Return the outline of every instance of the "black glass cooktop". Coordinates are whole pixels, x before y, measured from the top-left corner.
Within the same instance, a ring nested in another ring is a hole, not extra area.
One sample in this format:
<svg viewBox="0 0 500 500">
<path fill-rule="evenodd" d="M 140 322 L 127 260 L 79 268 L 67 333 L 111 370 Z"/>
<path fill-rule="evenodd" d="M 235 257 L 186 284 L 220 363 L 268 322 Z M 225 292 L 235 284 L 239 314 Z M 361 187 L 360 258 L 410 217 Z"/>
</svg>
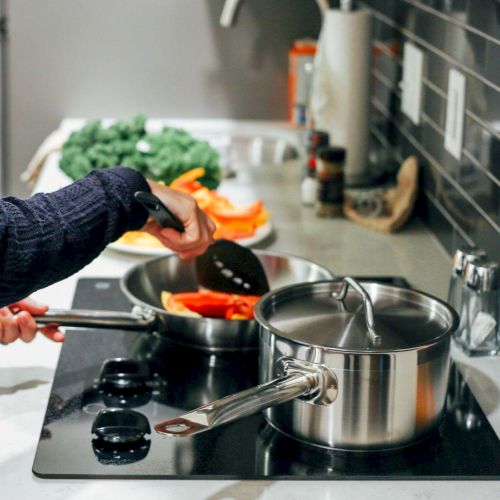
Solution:
<svg viewBox="0 0 500 500">
<path fill-rule="evenodd" d="M 155 423 L 179 415 L 200 405 L 256 384 L 258 360 L 256 354 L 241 356 L 217 356 L 174 346 L 158 335 L 134 332 L 95 330 L 68 331 L 61 353 L 32 471 L 41 478 L 288 479 L 492 479 L 500 478 L 500 446 L 498 438 L 457 370 L 452 365 L 446 415 L 437 430 L 420 443 L 396 453 L 353 454 L 323 451 L 300 443 L 273 430 L 259 414 L 190 438 L 167 438 L 156 434 L 152 428 Z M 129 310 L 130 305 L 121 293 L 116 279 L 80 279 L 72 307 Z"/>
</svg>

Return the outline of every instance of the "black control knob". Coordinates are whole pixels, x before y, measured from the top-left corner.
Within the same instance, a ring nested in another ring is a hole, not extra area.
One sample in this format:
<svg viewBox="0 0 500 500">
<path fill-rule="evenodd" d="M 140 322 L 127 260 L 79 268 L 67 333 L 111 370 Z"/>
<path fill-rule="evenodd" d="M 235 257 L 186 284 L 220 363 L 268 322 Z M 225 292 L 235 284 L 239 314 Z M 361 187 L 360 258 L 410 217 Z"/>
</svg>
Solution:
<svg viewBox="0 0 500 500">
<path fill-rule="evenodd" d="M 110 443 L 132 443 L 142 440 L 146 434 L 150 434 L 151 430 L 148 420 L 144 415 L 136 411 L 132 410 L 117 408 L 107 408 L 100 411 L 95 418 L 92 428 L 92 433 L 96 435 L 100 440 Z"/>
<path fill-rule="evenodd" d="M 112 358 L 106 360 L 102 365 L 99 382 L 102 389 L 107 390 L 136 390 L 140 388 L 145 387 L 150 377 L 150 371 L 147 364 L 133 359 L 125 358 Z"/>
<path fill-rule="evenodd" d="M 147 456 L 151 446 L 151 440 L 142 439 L 136 442 L 127 444 L 115 444 L 106 442 L 99 439 L 92 439 L 92 448 L 96 457 L 101 464 L 108 465 L 122 465 L 129 464 L 143 460 Z"/>
</svg>

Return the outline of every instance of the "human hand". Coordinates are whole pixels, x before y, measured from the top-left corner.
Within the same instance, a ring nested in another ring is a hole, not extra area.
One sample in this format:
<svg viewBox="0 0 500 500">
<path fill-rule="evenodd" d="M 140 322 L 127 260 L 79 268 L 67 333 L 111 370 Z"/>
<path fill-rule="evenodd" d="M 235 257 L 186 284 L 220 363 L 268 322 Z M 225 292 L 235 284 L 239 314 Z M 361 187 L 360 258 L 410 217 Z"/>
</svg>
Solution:
<svg viewBox="0 0 500 500">
<path fill-rule="evenodd" d="M 148 220 L 143 229 L 159 239 L 163 244 L 177 253 L 184 259 L 190 258 L 204 253 L 210 244 L 214 242 L 213 235 L 215 228 L 215 224 L 198 206 L 195 199 L 189 195 L 180 192 L 152 181 L 148 180 L 150 186 L 153 194 L 157 196 L 181 221 L 186 231 L 181 233 L 171 228 L 162 228 L 155 220 Z"/>
<path fill-rule="evenodd" d="M 38 331 L 51 340 L 57 342 L 62 342 L 64 339 L 64 334 L 55 326 L 44 326 L 39 329 L 32 315 L 43 315 L 48 310 L 48 306 L 39 304 L 30 298 L 26 298 L 15 303 L 7 307 L 0 308 L 0 343 L 5 345 L 13 342 L 18 339 L 27 343 L 32 341 Z"/>
</svg>

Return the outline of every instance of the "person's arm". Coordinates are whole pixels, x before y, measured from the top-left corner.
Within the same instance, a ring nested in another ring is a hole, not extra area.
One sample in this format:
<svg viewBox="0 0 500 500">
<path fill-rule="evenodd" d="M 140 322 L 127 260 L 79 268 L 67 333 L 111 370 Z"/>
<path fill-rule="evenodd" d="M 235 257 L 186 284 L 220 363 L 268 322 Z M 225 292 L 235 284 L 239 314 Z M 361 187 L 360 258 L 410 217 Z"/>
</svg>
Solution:
<svg viewBox="0 0 500 500">
<path fill-rule="evenodd" d="M 127 167 L 115 167 L 94 171 L 84 178 L 54 193 L 38 194 L 26 200 L 9 197 L 0 200 L 0 307 L 11 304 L 26 297 L 34 291 L 68 277 L 88 264 L 100 254 L 107 244 L 115 240 L 126 231 L 144 228 L 159 238 L 165 244 L 185 258 L 202 253 L 211 242 L 215 226 L 198 207 L 191 197 L 146 180 L 141 174 Z M 172 229 L 161 229 L 154 221 L 146 223 L 148 215 L 146 211 L 134 198 L 134 193 L 139 190 L 152 191 L 173 211 L 178 215 L 187 230 L 181 234 Z"/>
<path fill-rule="evenodd" d="M 127 230 L 139 229 L 147 220 L 147 213 L 133 198 L 134 191 L 151 189 L 141 174 L 125 167 L 116 167 L 109 169 L 96 171 L 64 188 L 52 193 L 35 195 L 27 200 L 10 197 L 0 199 L 0 306 L 8 305 L 27 296 L 34 291 L 65 278 L 82 268 L 96 258 L 106 245 L 116 239 Z"/>
</svg>

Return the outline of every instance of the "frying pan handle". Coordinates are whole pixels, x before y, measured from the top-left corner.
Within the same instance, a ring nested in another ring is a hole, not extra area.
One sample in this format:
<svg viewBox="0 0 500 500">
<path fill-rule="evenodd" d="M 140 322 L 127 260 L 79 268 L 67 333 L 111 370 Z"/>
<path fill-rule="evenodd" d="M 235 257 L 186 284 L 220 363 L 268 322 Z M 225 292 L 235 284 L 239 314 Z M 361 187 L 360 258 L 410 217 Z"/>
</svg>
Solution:
<svg viewBox="0 0 500 500">
<path fill-rule="evenodd" d="M 331 404 L 337 397 L 337 380 L 333 372 L 321 365 L 295 360 L 291 358 L 283 358 L 277 362 L 278 373 L 284 371 L 285 375 L 266 383 L 204 405 L 180 417 L 170 419 L 155 425 L 155 429 L 158 433 L 169 436 L 184 437 L 204 432 L 218 426 L 255 413 L 270 407 L 281 404 L 300 396 L 310 395 L 312 403 L 323 404 Z"/>
<path fill-rule="evenodd" d="M 113 328 L 127 330 L 135 330 L 148 331 L 154 329 L 157 322 L 156 316 L 152 312 L 136 309 L 131 313 L 111 311 L 50 309 L 44 315 L 34 316 L 38 325 L 56 325 L 61 326 L 84 327 Z"/>
<path fill-rule="evenodd" d="M 186 230 L 185 229 L 182 223 L 163 203 L 158 197 L 151 193 L 144 191 L 137 191 L 134 195 L 134 197 L 148 212 L 158 223 L 162 227 L 170 227 L 182 233 Z"/>
<path fill-rule="evenodd" d="M 332 292 L 332 297 L 337 300 L 342 301 L 345 299 L 349 286 L 351 286 L 355 291 L 361 295 L 364 305 L 367 329 L 370 340 L 375 344 L 381 342 L 381 336 L 376 333 L 374 327 L 374 320 L 373 305 L 369 296 L 365 289 L 360 284 L 358 281 L 351 277 L 344 277 L 342 281 L 342 286 L 339 292 Z"/>
</svg>

